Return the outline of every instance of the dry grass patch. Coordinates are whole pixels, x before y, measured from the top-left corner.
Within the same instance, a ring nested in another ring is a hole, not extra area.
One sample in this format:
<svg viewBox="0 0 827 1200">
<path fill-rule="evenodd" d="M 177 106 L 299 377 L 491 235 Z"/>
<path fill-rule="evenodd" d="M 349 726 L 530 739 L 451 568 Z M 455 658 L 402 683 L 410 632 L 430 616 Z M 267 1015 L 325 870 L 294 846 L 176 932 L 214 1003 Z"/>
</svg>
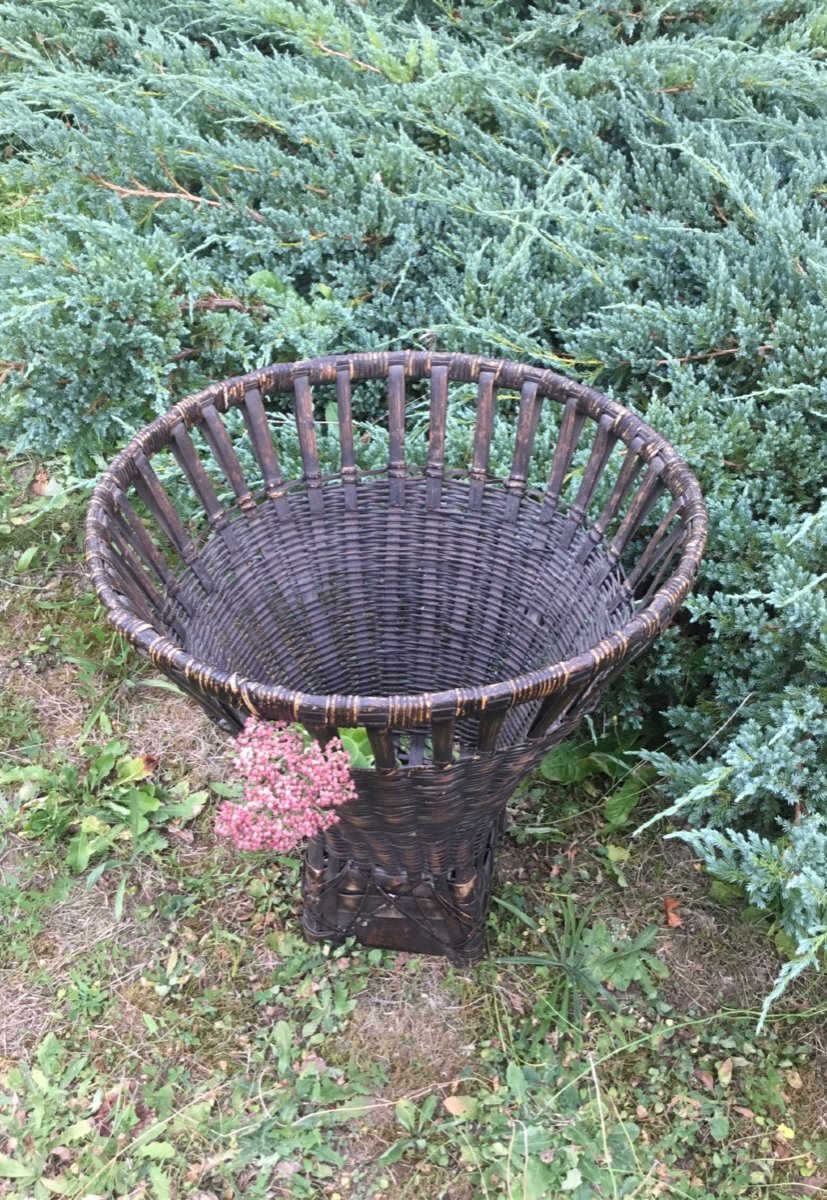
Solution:
<svg viewBox="0 0 827 1200">
<path fill-rule="evenodd" d="M 16 701 L 26 703 L 30 706 L 35 726 L 42 734 L 49 752 L 70 751 L 77 745 L 82 733 L 86 714 L 73 689 L 76 675 L 75 668 L 68 664 L 62 663 L 41 672 L 32 670 L 21 666 L 9 673 L 6 680 L 6 690 Z"/>
<path fill-rule="evenodd" d="M 204 788 L 210 781 L 225 779 L 229 773 L 233 744 L 231 738 L 213 725 L 201 708 L 182 694 L 140 684 L 130 692 L 121 709 L 119 734 L 129 742 L 131 754 L 150 754 L 159 761 L 160 768 L 175 779 L 185 775 L 193 789 Z"/>
<path fill-rule="evenodd" d="M 25 1053 L 28 1048 L 37 1044 L 55 1021 L 53 988 L 44 984 L 39 984 L 30 979 L 29 972 L 0 969 L 0 993 L 2 1000 L 0 1011 L 0 1075 Z"/>
<path fill-rule="evenodd" d="M 29 943 L 30 958 L 17 966 L 7 957 L 7 965 L 0 973 L 0 991 L 3 1001 L 0 1011 L 0 1051 L 5 1056 L 20 1055 L 37 1043 L 48 1031 L 58 1029 L 67 1019 L 65 995 L 75 967 L 83 977 L 98 983 L 102 996 L 114 996 L 140 974 L 141 965 L 155 944 L 156 932 L 146 921 L 114 920 L 109 899 L 103 887 L 88 888 L 78 882 L 65 902 L 50 907 L 42 932 L 32 937 Z M 93 966 L 89 959 L 97 950 L 98 957 Z"/>
<path fill-rule="evenodd" d="M 782 962 L 771 941 L 766 923 L 752 924 L 742 919 L 740 904 L 726 905 L 715 900 L 710 893 L 711 879 L 687 845 L 679 841 L 654 838 L 642 843 L 632 842 L 628 879 L 629 887 L 622 892 L 621 902 L 626 919 L 633 928 L 650 922 L 663 925 L 657 951 L 671 971 L 664 992 L 679 1011 L 695 1010 L 706 1015 L 722 1008 L 756 1008 L 756 998 L 765 996 L 771 989 Z M 666 905 L 668 900 L 675 926 L 667 925 Z"/>
<path fill-rule="evenodd" d="M 341 1033 L 325 1042 L 325 1060 L 364 1071 L 379 1070 L 385 1081 L 375 1096 L 365 1098 L 364 1108 L 351 1119 L 344 1147 L 350 1171 L 373 1162 L 403 1134 L 393 1108 L 400 1099 L 412 1099 L 419 1104 L 434 1091 L 443 1098 L 456 1091 L 461 1077 L 477 1060 L 478 1040 L 483 1003 L 470 977 L 460 975 L 445 961 L 399 954 L 395 970 L 375 970 Z M 464 1178 L 420 1160 L 416 1163 L 402 1161 L 387 1168 L 394 1195 L 407 1198 L 444 1195 L 461 1200 L 474 1200 Z"/>
<path fill-rule="evenodd" d="M 431 958 L 413 959 L 415 970 L 406 969 L 407 955 L 399 955 L 397 970 L 377 972 L 359 997 L 346 1029 L 327 1050 L 340 1062 L 352 1062 L 361 1069 L 379 1065 L 387 1074 L 386 1095 L 395 1099 L 430 1086 L 444 1088 L 454 1082 L 475 1061 L 483 1002 L 470 976 L 459 975 L 447 962 Z"/>
<path fill-rule="evenodd" d="M 385 1084 L 351 1117 L 341 1150 L 346 1155 L 347 1167 L 335 1185 L 341 1194 L 350 1195 L 349 1172 L 369 1166 L 404 1133 L 395 1116 L 395 1102 L 405 1098 L 419 1105 L 434 1092 L 442 1099 L 471 1084 L 459 1083 L 478 1063 L 478 1044 L 484 1019 L 483 998 L 470 976 L 460 975 L 445 961 L 399 954 L 395 970 L 376 971 L 361 994 L 344 1030 L 324 1045 L 326 1060 L 355 1066 L 360 1071 L 380 1070 Z M 443 1196 L 456 1200 L 477 1200 L 475 1192 L 461 1166 L 439 1167 L 418 1153 L 376 1173 L 387 1177 L 390 1190 L 370 1192 L 370 1196 L 392 1194 L 404 1200 Z"/>
</svg>

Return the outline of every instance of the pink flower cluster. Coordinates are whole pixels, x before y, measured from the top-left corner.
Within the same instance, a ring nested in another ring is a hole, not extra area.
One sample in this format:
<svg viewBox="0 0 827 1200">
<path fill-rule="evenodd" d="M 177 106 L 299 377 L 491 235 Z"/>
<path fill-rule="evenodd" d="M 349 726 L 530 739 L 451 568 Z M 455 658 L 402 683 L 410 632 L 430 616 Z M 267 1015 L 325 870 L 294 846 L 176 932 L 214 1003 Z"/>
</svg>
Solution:
<svg viewBox="0 0 827 1200">
<path fill-rule="evenodd" d="M 269 722 L 250 717 L 237 740 L 236 772 L 244 784 L 242 802 L 225 801 L 219 806 L 215 827 L 218 835 L 229 838 L 239 850 L 285 852 L 295 847 L 302 838 L 312 836 L 336 823 L 339 819 L 334 809 L 357 795 L 351 776 L 349 756 L 338 738 L 333 738 L 323 747 L 315 740 L 306 745 L 299 729 L 281 722 Z"/>
</svg>

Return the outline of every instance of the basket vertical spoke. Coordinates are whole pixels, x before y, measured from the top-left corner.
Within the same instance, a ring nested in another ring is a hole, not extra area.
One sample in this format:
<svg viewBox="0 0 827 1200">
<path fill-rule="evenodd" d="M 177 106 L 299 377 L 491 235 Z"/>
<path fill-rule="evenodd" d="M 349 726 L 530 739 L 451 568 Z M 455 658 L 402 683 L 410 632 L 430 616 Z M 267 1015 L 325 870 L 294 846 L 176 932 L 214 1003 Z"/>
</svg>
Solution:
<svg viewBox="0 0 827 1200">
<path fill-rule="evenodd" d="M 210 404 L 203 409 L 203 433 L 215 459 L 234 493 L 241 509 L 246 512 L 255 509 L 255 502 L 228 434 L 215 406 Z"/>
<path fill-rule="evenodd" d="M 316 429 L 308 371 L 304 370 L 296 373 L 294 381 L 294 409 L 303 469 L 303 480 L 305 484 L 309 508 L 313 514 L 320 515 L 323 511 L 323 496 L 321 488 L 321 472 L 317 446 Z"/>
<path fill-rule="evenodd" d="M 474 438 L 473 457 L 470 475 L 469 511 L 480 512 L 486 480 L 492 439 L 496 398 L 496 392 L 494 386 L 495 370 L 483 369 L 479 375 L 477 393 L 477 414 Z"/>
<path fill-rule="evenodd" d="M 430 412 L 428 458 L 426 471 L 427 481 L 427 508 L 431 511 L 438 509 L 441 501 L 444 467 L 446 426 L 448 395 L 448 367 L 439 362 L 432 367 L 430 382 Z"/>
<path fill-rule="evenodd" d="M 274 504 L 280 520 L 290 520 L 290 509 L 285 497 L 284 483 L 261 395 L 260 389 L 255 385 L 246 389 L 242 407 L 242 412 L 253 452 L 261 470 L 266 495 Z"/>
<path fill-rule="evenodd" d="M 357 482 L 357 472 L 355 454 L 351 395 L 350 364 L 347 359 L 337 364 L 336 379 L 337 411 L 341 461 L 341 470 L 345 500 L 346 511 L 355 511 L 357 504 L 356 486 Z"/>
<path fill-rule="evenodd" d="M 528 380 L 522 385 L 520 405 L 515 441 L 515 445 L 507 487 L 508 495 L 504 516 L 506 522 L 513 523 L 517 517 L 522 499 L 526 491 L 529 464 L 543 404 L 543 397 L 535 380 Z"/>
</svg>

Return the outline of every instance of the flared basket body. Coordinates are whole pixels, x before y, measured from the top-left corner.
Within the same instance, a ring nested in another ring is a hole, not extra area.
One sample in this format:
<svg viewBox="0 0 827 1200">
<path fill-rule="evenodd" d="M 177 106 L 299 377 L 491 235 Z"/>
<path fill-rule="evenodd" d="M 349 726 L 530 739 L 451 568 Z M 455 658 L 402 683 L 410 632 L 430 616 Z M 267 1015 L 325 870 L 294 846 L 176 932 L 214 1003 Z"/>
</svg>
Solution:
<svg viewBox="0 0 827 1200">
<path fill-rule="evenodd" d="M 226 729 L 237 732 L 248 715 L 300 723 L 323 742 L 344 728 L 366 728 L 375 765 L 353 771 L 358 798 L 340 811 L 340 822 L 307 846 L 303 878 L 304 922 L 307 935 L 451 956 L 463 962 L 480 956 L 495 851 L 507 802 L 518 782 L 596 705 L 607 682 L 665 629 L 690 587 L 705 542 L 705 514 L 696 481 L 674 450 L 639 418 L 606 397 L 542 369 L 469 356 L 408 352 L 349 355 L 280 365 L 220 384 L 184 401 L 137 435 L 101 479 L 90 504 L 86 552 L 95 584 L 116 627 Z"/>
</svg>

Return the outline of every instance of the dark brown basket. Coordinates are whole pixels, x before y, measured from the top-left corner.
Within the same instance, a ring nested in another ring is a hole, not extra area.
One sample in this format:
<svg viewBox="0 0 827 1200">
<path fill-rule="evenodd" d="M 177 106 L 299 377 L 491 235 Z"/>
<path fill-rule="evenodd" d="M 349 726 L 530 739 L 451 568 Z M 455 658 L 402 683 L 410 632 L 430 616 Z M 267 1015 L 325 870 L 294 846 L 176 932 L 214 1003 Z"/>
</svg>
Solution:
<svg viewBox="0 0 827 1200">
<path fill-rule="evenodd" d="M 273 366 L 214 386 L 185 400 L 138 433 L 99 480 L 88 511 L 87 558 L 94 583 L 115 627 L 225 728 L 237 732 L 248 715 L 299 722 L 323 741 L 340 728 L 366 726 L 377 765 L 354 772 L 359 799 L 340 810 L 340 822 L 307 846 L 303 879 L 304 923 L 308 936 L 340 939 L 350 934 L 367 944 L 475 959 L 481 954 L 493 859 L 507 800 L 520 779 L 595 706 L 607 682 L 665 629 L 688 593 L 705 544 L 706 516 L 698 484 L 671 446 L 639 418 L 610 399 L 548 370 L 480 357 L 410 351 L 354 354 Z M 355 383 L 375 407 L 378 388 L 387 400 L 387 455 L 381 470 L 362 466 L 377 434 L 354 424 L 351 392 Z M 503 438 L 510 439 L 508 477 L 489 471 L 492 443 L 503 458 Z M 287 423 L 269 399 L 292 393 L 294 420 Z M 291 480 L 281 464 L 293 454 L 298 465 Z M 445 433 L 459 419 L 459 438 Z"/>
</svg>

